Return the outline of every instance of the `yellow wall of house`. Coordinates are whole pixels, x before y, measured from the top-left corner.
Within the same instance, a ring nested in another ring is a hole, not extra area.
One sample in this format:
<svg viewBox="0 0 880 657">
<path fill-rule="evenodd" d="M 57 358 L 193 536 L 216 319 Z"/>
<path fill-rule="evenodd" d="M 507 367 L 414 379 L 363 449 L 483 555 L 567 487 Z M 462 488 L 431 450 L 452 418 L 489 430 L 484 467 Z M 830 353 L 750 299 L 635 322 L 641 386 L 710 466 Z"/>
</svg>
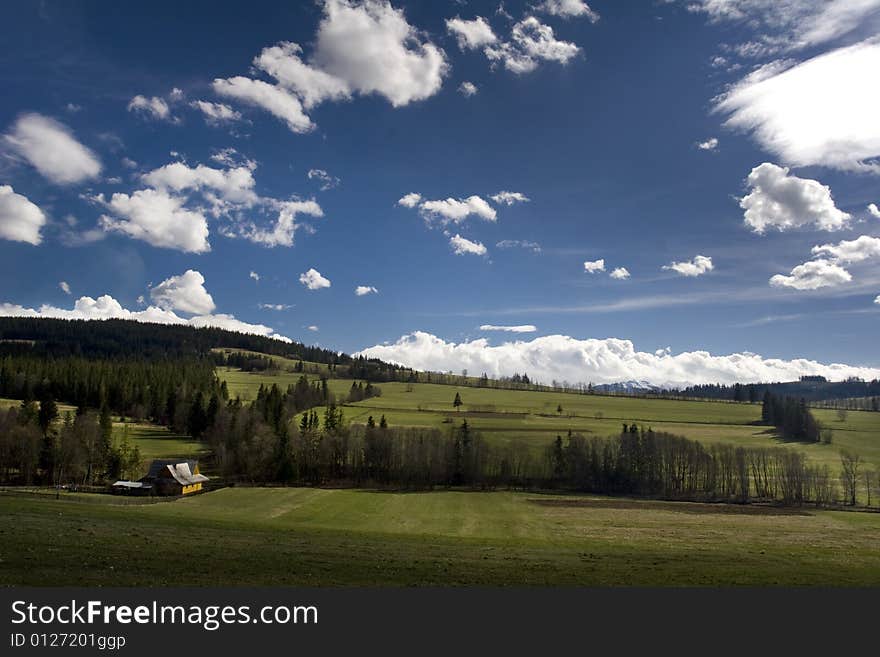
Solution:
<svg viewBox="0 0 880 657">
<path fill-rule="evenodd" d="M 201 482 L 186 486 L 183 486 L 182 490 L 182 494 L 184 495 L 199 491 L 202 489 L 202 483 Z"/>
</svg>

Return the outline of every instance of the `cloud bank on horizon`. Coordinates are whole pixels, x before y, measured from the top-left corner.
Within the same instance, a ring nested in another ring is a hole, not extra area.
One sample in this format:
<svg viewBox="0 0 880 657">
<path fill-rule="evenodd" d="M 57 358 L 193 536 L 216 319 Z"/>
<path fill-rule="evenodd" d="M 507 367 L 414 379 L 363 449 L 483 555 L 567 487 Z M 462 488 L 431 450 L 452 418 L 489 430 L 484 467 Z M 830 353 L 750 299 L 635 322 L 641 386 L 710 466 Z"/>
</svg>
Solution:
<svg viewBox="0 0 880 657">
<path fill-rule="evenodd" d="M 842 364 L 825 364 L 807 359 L 776 359 L 745 352 L 718 356 L 705 351 L 695 351 L 672 354 L 667 349 L 652 353 L 637 351 L 633 342 L 617 338 L 597 339 L 580 339 L 563 335 L 540 336 L 528 341 L 506 342 L 492 346 L 486 338 L 454 343 L 422 331 L 415 331 L 390 344 L 367 347 L 354 355 L 380 359 L 419 370 L 459 372 L 466 369 L 471 375 L 487 374 L 491 378 L 505 377 L 526 373 L 534 380 L 544 384 L 555 382 L 571 385 L 601 384 L 637 380 L 664 387 L 683 387 L 696 384 L 793 381 L 804 375 L 822 375 L 833 381 L 856 376 L 871 380 L 880 377 L 880 368 L 859 367 Z"/>
</svg>

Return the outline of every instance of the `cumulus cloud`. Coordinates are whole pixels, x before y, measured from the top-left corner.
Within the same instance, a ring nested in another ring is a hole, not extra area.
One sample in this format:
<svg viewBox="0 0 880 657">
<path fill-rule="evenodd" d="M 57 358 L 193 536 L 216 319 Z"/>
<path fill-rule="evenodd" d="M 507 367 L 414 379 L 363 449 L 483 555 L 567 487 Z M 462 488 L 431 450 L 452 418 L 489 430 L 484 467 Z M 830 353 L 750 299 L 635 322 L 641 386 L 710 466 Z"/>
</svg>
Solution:
<svg viewBox="0 0 880 657">
<path fill-rule="evenodd" d="M 314 332 L 318 332 L 319 331 L 319 327 L 315 325 L 306 326 L 307 330 Z"/>
<path fill-rule="evenodd" d="M 718 357 L 705 351 L 695 351 L 676 354 L 663 350 L 654 353 L 637 351 L 632 341 L 615 338 L 582 340 L 562 335 L 553 335 L 492 346 L 486 338 L 457 343 L 449 342 L 429 333 L 419 331 L 402 337 L 393 344 L 369 347 L 354 355 L 381 359 L 421 370 L 486 372 L 492 378 L 526 372 L 535 380 L 548 383 L 554 380 L 575 384 L 591 382 L 597 384 L 634 380 L 646 381 L 654 385 L 681 387 L 694 384 L 787 381 L 796 380 L 803 375 L 821 375 L 833 380 L 854 376 L 870 379 L 880 377 L 880 369 L 836 364 L 825 364 L 805 359 L 787 360 L 768 358 L 752 353 L 737 353 Z"/>
<path fill-rule="evenodd" d="M 779 287 L 788 287 L 800 290 L 813 290 L 826 287 L 833 287 L 848 283 L 852 280 L 851 274 L 839 265 L 825 259 L 818 259 L 804 263 L 793 268 L 788 276 L 780 274 L 774 275 L 769 281 L 772 286 Z"/>
<path fill-rule="evenodd" d="M 846 227 L 851 217 L 836 207 L 829 187 L 815 180 L 800 178 L 790 173 L 788 168 L 765 162 L 752 169 L 746 181 L 751 192 L 740 200 L 740 207 L 744 209 L 744 221 L 755 233 L 764 233 L 767 229 L 785 230 L 810 226 L 829 231 L 839 230 Z"/>
<path fill-rule="evenodd" d="M 880 295 L 879 295 L 874 299 L 874 303 L 880 305 Z"/>
<path fill-rule="evenodd" d="M 326 170 L 320 169 L 310 169 L 307 175 L 309 180 L 317 180 L 320 184 L 320 191 L 326 191 L 339 186 L 341 180 L 337 177 L 331 176 Z"/>
<path fill-rule="evenodd" d="M 92 198 L 110 212 L 100 217 L 100 225 L 107 231 L 120 233 L 158 247 L 177 249 L 185 252 L 202 253 L 210 251 L 207 220 L 201 212 L 184 208 L 185 198 L 173 195 L 164 190 L 146 189 L 135 191 L 131 194 L 114 193 L 108 202 L 102 193 Z"/>
<path fill-rule="evenodd" d="M 378 294 L 378 290 L 373 286 L 360 285 L 355 288 L 355 294 L 358 296 L 363 296 L 371 294 Z"/>
<path fill-rule="evenodd" d="M 470 50 L 480 48 L 487 45 L 496 43 L 498 40 L 487 20 L 482 17 L 478 16 L 472 20 L 464 20 L 459 17 L 446 20 L 447 31 L 455 36 L 460 50 Z"/>
<path fill-rule="evenodd" d="M 459 93 L 466 97 L 470 97 L 475 95 L 478 93 L 478 89 L 476 85 L 469 81 L 462 82 L 458 88 Z"/>
<path fill-rule="evenodd" d="M 479 327 L 481 331 L 495 331 L 517 333 L 532 333 L 537 331 L 537 327 L 533 325 L 498 325 L 484 324 Z"/>
<path fill-rule="evenodd" d="M 214 79 L 212 87 L 218 95 L 235 99 L 241 102 L 262 108 L 277 118 L 285 122 L 290 130 L 295 133 L 305 133 L 311 131 L 315 127 L 311 120 L 304 112 L 302 104 L 297 97 L 279 86 L 242 76 L 237 76 L 227 79 Z"/>
<path fill-rule="evenodd" d="M 169 277 L 150 290 L 151 299 L 159 307 L 166 310 L 174 310 L 197 315 L 206 315 L 212 313 L 216 307 L 213 299 L 204 286 L 205 280 L 200 272 L 193 270 L 187 270 L 184 274 Z"/>
<path fill-rule="evenodd" d="M 405 195 L 398 200 L 397 204 L 409 208 L 413 208 L 417 206 L 422 199 L 421 195 L 417 193 L 413 192 Z"/>
<path fill-rule="evenodd" d="M 605 263 L 604 259 L 599 259 L 594 261 L 585 261 L 583 264 L 585 272 L 590 273 L 605 272 Z"/>
<path fill-rule="evenodd" d="M 725 126 L 750 132 L 762 148 L 780 158 L 784 163 L 794 166 L 821 165 L 846 170 L 872 170 L 880 173 L 880 167 L 875 160 L 880 154 L 880 122 L 876 121 L 875 107 L 880 106 L 880 86 L 874 83 L 880 64 L 880 41 L 872 39 L 826 53 L 796 65 L 774 64 L 746 77 L 717 100 L 715 109 L 729 116 Z"/>
<path fill-rule="evenodd" d="M 259 308 L 264 310 L 281 311 L 286 310 L 292 307 L 291 305 L 283 304 L 260 303 L 258 306 Z"/>
<path fill-rule="evenodd" d="M 254 223 L 239 226 L 239 234 L 252 242 L 269 247 L 284 246 L 288 247 L 293 245 L 295 232 L 300 226 L 296 222 L 297 216 L 301 214 L 316 217 L 323 217 L 323 211 L 319 204 L 313 200 L 295 200 L 291 201 L 275 201 L 271 204 L 278 210 L 277 219 L 271 229 L 258 228 Z"/>
<path fill-rule="evenodd" d="M 871 258 L 880 257 L 880 238 L 863 235 L 853 240 L 845 240 L 835 244 L 826 244 L 813 247 L 811 251 L 814 256 L 829 258 L 836 262 L 855 263 Z"/>
<path fill-rule="evenodd" d="M 323 276 L 315 268 L 311 268 L 306 272 L 302 273 L 299 278 L 300 283 L 302 284 L 310 290 L 317 290 L 323 288 L 329 288 L 331 285 L 331 281 Z"/>
<path fill-rule="evenodd" d="M 197 100 L 190 103 L 190 106 L 201 111 L 205 118 L 206 123 L 210 125 L 216 125 L 236 122 L 242 119 L 242 114 L 224 103 L 215 103 L 201 100 Z"/>
<path fill-rule="evenodd" d="M 617 267 L 608 275 L 612 278 L 618 280 L 624 280 L 630 278 L 631 274 L 625 267 Z"/>
<path fill-rule="evenodd" d="M 450 237 L 449 242 L 454 254 L 459 255 L 471 254 L 476 255 L 484 255 L 488 252 L 486 248 L 482 243 L 472 241 L 460 236 L 459 234 L 455 234 L 454 236 Z"/>
<path fill-rule="evenodd" d="M 179 120 L 171 114 L 171 110 L 168 104 L 164 99 L 154 96 L 149 98 L 142 95 L 136 95 L 130 101 L 127 106 L 128 111 L 133 112 L 147 118 L 158 120 L 167 121 L 174 123 Z"/>
<path fill-rule="evenodd" d="M 450 222 L 459 224 L 472 215 L 479 217 L 487 221 L 496 221 L 497 217 L 496 210 L 490 206 L 488 202 L 476 194 L 463 199 L 450 198 L 438 200 L 425 200 L 417 201 L 420 213 L 427 221 L 436 220 L 445 225 Z M 413 194 L 409 194 L 397 202 L 408 207 L 413 207 L 408 204 L 413 201 Z"/>
<path fill-rule="evenodd" d="M 509 206 L 515 203 L 528 202 L 531 200 L 521 192 L 501 191 L 489 197 L 498 204 L 504 204 Z"/>
<path fill-rule="evenodd" d="M 95 178 L 101 173 L 102 165 L 95 153 L 78 141 L 68 127 L 48 117 L 35 113 L 27 113 L 18 118 L 8 133 L 3 136 L 3 141 L 6 147 L 36 168 L 38 172 L 53 183 L 64 185 L 78 183 Z"/>
<path fill-rule="evenodd" d="M 260 335 L 286 342 L 292 342 L 289 338 L 278 334 L 271 327 L 260 324 L 250 324 L 237 319 L 230 314 L 199 315 L 186 319 L 179 316 L 171 310 L 165 310 L 155 306 L 150 306 L 141 311 L 133 311 L 125 308 L 110 295 L 102 295 L 96 299 L 88 296 L 81 297 L 76 301 L 73 309 L 65 309 L 49 305 L 42 305 L 39 309 L 28 308 L 9 303 L 0 303 L 0 316 L 32 317 L 89 320 L 124 319 L 147 323 L 190 325 L 197 327 L 215 327 L 248 334 Z"/>
<path fill-rule="evenodd" d="M 533 16 L 529 16 L 518 22 L 512 27 L 510 40 L 493 45 L 484 46 L 484 54 L 492 63 L 503 63 L 508 70 L 516 74 L 528 73 L 535 70 L 541 61 L 553 61 L 565 65 L 581 51 L 576 44 L 556 39 L 552 28 Z"/>
<path fill-rule="evenodd" d="M 259 282 L 261 278 L 259 274 L 253 271 L 249 271 L 249 277 L 254 280 Z"/>
<path fill-rule="evenodd" d="M 254 190 L 255 182 L 251 167 L 241 166 L 225 169 L 218 169 L 199 164 L 195 167 L 191 167 L 181 162 L 175 162 L 156 169 L 142 176 L 142 180 L 147 184 L 159 190 L 168 190 L 173 192 L 210 190 L 218 195 L 207 199 L 213 203 L 215 217 L 226 209 L 225 202 L 249 207 L 260 201 Z"/>
<path fill-rule="evenodd" d="M 591 9 L 587 3 L 582 0 L 543 0 L 536 8 L 540 11 L 556 16 L 564 18 L 581 17 L 587 18 L 590 22 L 594 23 L 598 21 L 600 17 L 598 13 Z"/>
<path fill-rule="evenodd" d="M 520 248 L 530 250 L 535 253 L 542 253 L 542 246 L 537 242 L 525 240 L 502 240 L 496 243 L 496 247 L 501 249 Z"/>
<path fill-rule="evenodd" d="M 71 289 L 69 285 L 66 281 L 60 281 L 59 283 L 59 287 L 65 294 L 70 295 L 71 293 Z"/>
<path fill-rule="evenodd" d="M 698 149 L 706 151 L 716 151 L 719 144 L 719 140 L 715 137 L 712 137 L 704 141 L 696 143 Z"/>
<path fill-rule="evenodd" d="M 870 203 L 867 207 L 868 212 L 874 217 L 880 219 L 880 208 L 874 203 Z"/>
<path fill-rule="evenodd" d="M 712 258 L 701 255 L 697 255 L 691 261 L 673 262 L 668 265 L 662 267 L 663 270 L 671 270 L 688 277 L 695 277 L 700 276 L 714 269 Z"/>
<path fill-rule="evenodd" d="M 418 30 L 407 22 L 402 10 L 396 9 L 387 1 L 371 0 L 356 5 L 345 0 L 327 0 L 324 7 L 325 15 L 318 29 L 313 61 L 316 66 L 329 74 L 346 81 L 350 87 L 362 94 L 377 94 L 386 98 L 395 108 L 430 97 L 439 91 L 448 68 L 444 52 L 432 43 L 422 39 Z"/>
<path fill-rule="evenodd" d="M 351 97 L 351 88 L 346 81 L 310 65 L 301 59 L 302 48 L 298 44 L 290 42 L 282 42 L 277 45 L 265 48 L 254 60 L 254 65 L 277 79 L 280 85 L 296 94 L 302 101 L 305 108 L 309 109 L 324 101 L 331 100 L 345 100 Z"/>
<path fill-rule="evenodd" d="M 46 218 L 42 210 L 25 196 L 14 192 L 13 188 L 8 185 L 0 185 L 0 238 L 13 241 L 25 242 L 34 245 L 39 245 L 42 241 L 41 229 L 46 224 Z"/>
<path fill-rule="evenodd" d="M 285 41 L 263 49 L 253 62 L 254 68 L 273 77 L 277 85 L 241 76 L 213 81 L 217 93 L 259 106 L 287 122 L 292 132 L 306 132 L 315 126 L 304 112 L 323 102 L 347 100 L 356 94 L 383 96 L 396 108 L 429 97 L 439 91 L 448 68 L 444 51 L 424 38 L 421 32 L 408 23 L 402 10 L 396 9 L 386 0 L 367 0 L 357 3 L 346 0 L 325 0 L 323 17 L 319 25 L 310 57 L 306 58 L 300 44 Z"/>
</svg>

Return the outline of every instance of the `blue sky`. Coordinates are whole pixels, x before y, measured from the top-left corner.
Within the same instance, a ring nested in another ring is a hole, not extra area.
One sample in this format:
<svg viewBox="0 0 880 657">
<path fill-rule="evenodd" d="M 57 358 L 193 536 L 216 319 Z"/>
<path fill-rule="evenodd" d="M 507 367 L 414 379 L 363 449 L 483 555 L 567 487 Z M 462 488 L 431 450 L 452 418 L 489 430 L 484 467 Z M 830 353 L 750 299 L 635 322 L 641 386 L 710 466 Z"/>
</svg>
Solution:
<svg viewBox="0 0 880 657">
<path fill-rule="evenodd" d="M 639 378 L 661 383 L 778 379 L 803 373 L 877 376 L 880 357 L 875 347 L 880 295 L 880 129 L 877 122 L 880 2 L 794 0 L 786 13 L 761 0 L 674 2 L 367 2 L 192 3 L 11 2 L 0 35 L 0 74 L 6 87 L 0 109 L 0 264 L 2 313 L 100 318 L 108 316 L 225 325 L 436 369 L 537 372 L 542 380 L 605 381 Z"/>
</svg>

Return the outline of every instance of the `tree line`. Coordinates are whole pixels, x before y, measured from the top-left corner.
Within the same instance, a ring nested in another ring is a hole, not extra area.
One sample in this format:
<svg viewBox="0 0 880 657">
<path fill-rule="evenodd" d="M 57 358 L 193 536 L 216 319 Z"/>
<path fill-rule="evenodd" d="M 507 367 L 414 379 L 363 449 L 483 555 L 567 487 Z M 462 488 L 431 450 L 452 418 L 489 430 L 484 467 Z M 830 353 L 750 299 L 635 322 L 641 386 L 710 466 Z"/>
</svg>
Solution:
<svg viewBox="0 0 880 657">
<path fill-rule="evenodd" d="M 105 484 L 124 477 L 140 477 L 141 454 L 125 433 L 119 438 L 114 438 L 112 420 L 107 407 L 100 413 L 90 410 L 82 410 L 76 413 L 67 412 L 60 419 L 57 406 L 49 397 L 38 403 L 25 400 L 18 408 L 12 407 L 0 413 L 0 481 L 7 484 L 30 485 L 60 485 L 87 486 Z"/>
</svg>

